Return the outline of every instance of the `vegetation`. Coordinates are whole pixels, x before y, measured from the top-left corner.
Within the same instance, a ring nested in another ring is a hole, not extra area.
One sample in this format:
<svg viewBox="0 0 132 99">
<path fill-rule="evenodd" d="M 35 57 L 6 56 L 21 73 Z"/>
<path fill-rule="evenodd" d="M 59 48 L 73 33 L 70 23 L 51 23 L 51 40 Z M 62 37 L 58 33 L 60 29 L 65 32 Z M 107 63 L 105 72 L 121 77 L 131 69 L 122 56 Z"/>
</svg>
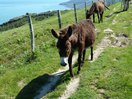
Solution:
<svg viewBox="0 0 132 99">
<path fill-rule="evenodd" d="M 69 1 L 61 3 L 61 5 L 64 5 L 68 7 L 73 8 L 73 4 L 74 4 L 78 5 L 75 7 L 80 8 L 84 8 L 84 2 L 86 2 L 89 7 L 92 3 L 92 0 L 69 0 Z M 121 2 L 123 0 L 105 0 L 105 4 L 109 6 L 110 5 L 114 4 L 118 2 Z M 93 0 L 93 1 L 94 1 L 95 0 Z"/>
<path fill-rule="evenodd" d="M 81 71 L 81 74 L 79 75 L 80 79 L 80 84 L 78 89 L 77 90 L 69 99 L 81 99 L 79 98 L 88 99 L 105 99 L 109 98 L 114 99 L 131 99 L 132 95 L 131 89 L 132 87 L 131 79 L 132 75 L 131 64 L 132 64 L 131 60 L 132 48 L 132 44 L 131 44 L 124 48 L 118 47 L 109 47 L 105 49 L 105 50 L 101 55 L 96 61 L 91 63 L 86 61 Z M 104 36 L 108 36 L 110 34 L 104 34 L 104 29 L 105 29 L 109 28 L 113 30 L 116 35 L 124 33 L 124 34 L 128 35 L 129 38 L 132 38 L 132 34 L 131 33 L 132 29 L 131 26 L 131 22 L 132 18 L 130 16 L 129 18 L 131 11 L 132 7 L 131 5 L 129 11 L 116 14 L 113 13 L 121 10 L 119 3 L 116 4 L 111 6 L 110 7 L 110 11 L 105 11 L 105 16 L 112 14 L 112 16 L 104 19 L 104 22 L 100 24 L 96 23 L 97 31 L 98 35 L 97 36 L 97 40 L 95 46 Z M 53 92 L 49 93 L 44 97 L 42 98 L 47 99 L 57 98 L 62 95 L 63 92 L 66 88 L 66 86 L 70 80 L 69 76 L 69 72 L 66 72 L 68 73 L 64 74 L 58 83 Z M 74 74 L 76 74 L 77 70 L 77 64 L 75 64 L 74 69 Z M 113 20 L 117 20 L 117 23 L 113 24 Z M 86 56 L 88 56 L 90 51 L 89 49 Z M 112 9 L 116 9 L 115 11 Z M 78 75 L 75 76 L 78 77 Z"/>
<path fill-rule="evenodd" d="M 18 17 L 12 19 L 7 22 L 4 23 L 0 25 L 0 31 L 7 31 L 7 30 L 20 27 L 26 24 L 27 22 L 27 16 L 25 15 Z M 38 14 L 34 14 L 36 13 L 31 14 L 33 20 L 38 21 L 40 21 L 55 15 L 56 13 L 56 11 L 51 11 L 53 12 L 49 11 L 47 12 L 42 13 Z"/>
<path fill-rule="evenodd" d="M 86 63 L 80 76 L 81 79 L 80 86 L 76 92 L 70 99 L 74 99 L 78 98 L 85 97 L 92 99 L 95 99 L 99 97 L 99 99 L 104 99 L 108 98 L 117 99 L 130 99 L 132 96 L 131 87 L 132 89 L 132 82 L 131 84 L 132 79 L 131 78 L 132 76 L 131 63 L 132 65 L 131 58 L 130 58 L 132 53 L 131 49 L 132 47 L 129 47 L 125 48 L 107 48 L 104 52 L 99 58 L 98 60 L 93 63 Z"/>
<path fill-rule="evenodd" d="M 30 87 L 32 91 L 29 95 L 26 95 L 28 99 L 32 97 L 36 94 L 37 89 L 39 89 L 46 81 L 45 79 L 41 79 L 42 78 L 49 77 L 44 75 L 49 75 L 54 72 L 61 67 L 59 63 L 59 57 L 58 52 L 55 46 L 55 40 L 52 36 L 50 32 L 52 28 L 58 30 L 58 21 L 57 14 L 53 16 L 45 19 L 41 21 L 33 21 L 34 28 L 35 34 L 35 42 L 36 48 L 35 57 L 31 59 L 30 46 L 30 36 L 28 23 L 20 27 L 8 30 L 9 31 L 0 32 L 0 43 L 1 41 L 0 48 L 0 54 L 1 52 L 0 59 L 0 98 L 6 97 L 7 99 L 11 97 L 15 98 L 25 85 L 29 85 L 29 89 Z M 62 26 L 64 27 L 70 24 L 74 23 L 74 16 L 74 12 L 72 10 L 70 11 L 66 11 L 62 12 Z M 83 10 L 79 10 L 78 13 L 83 13 L 78 16 L 79 19 L 84 19 L 85 17 L 84 8 Z M 68 18 L 66 17 L 72 16 L 73 16 L 73 17 Z M 30 82 L 34 82 L 31 85 Z M 38 77 L 41 76 L 40 79 L 36 78 L 40 78 Z M 32 96 L 30 96 L 31 93 Z M 39 80 L 39 84 L 38 81 L 38 80 Z M 35 85 L 36 87 L 33 86 Z"/>
<path fill-rule="evenodd" d="M 50 30 L 53 28 L 58 30 L 58 20 L 56 15 L 53 16 L 40 21 L 33 20 L 35 35 L 36 50 L 35 55 L 32 59 L 31 57 L 30 50 L 30 39 L 28 23 L 20 27 L 8 30 L 9 31 L 0 32 L 0 54 L 1 52 L 0 59 L 0 98 L 2 99 L 6 98 L 7 99 L 14 98 L 17 96 L 18 99 L 31 99 L 37 94 L 37 90 L 43 85 L 47 82 L 47 80 L 51 75 L 55 71 L 60 68 L 58 51 L 55 46 L 56 41 L 52 36 Z M 132 45 L 124 48 L 114 48 L 108 47 L 104 52 L 95 62 L 91 63 L 86 61 L 82 69 L 80 77 L 81 81 L 78 89 L 75 94 L 70 99 L 83 98 L 88 97 L 93 99 L 98 97 L 100 94 L 99 89 L 103 89 L 105 91 L 101 98 L 109 97 L 110 98 L 121 99 L 125 98 L 130 99 L 131 97 L 132 79 L 131 58 L 132 50 L 131 52 Z M 114 13 L 110 18 L 105 17 L 104 22 L 100 24 L 95 22 L 97 29 L 97 38 L 95 46 L 99 43 L 104 36 L 109 34 L 104 34 L 104 29 L 110 28 L 117 34 L 124 33 L 130 38 L 132 38 L 132 34 L 129 33 L 132 31 L 131 24 L 131 15 L 132 8 L 131 4 L 127 12 L 118 13 L 118 15 Z M 70 77 L 69 72 L 66 72 L 61 78 L 57 85 L 55 87 L 54 91 L 46 95 L 45 98 L 49 99 L 58 98 L 66 88 L 66 84 L 70 81 Z M 70 10 L 62 13 L 62 26 L 64 27 L 75 22 L 74 18 L 74 14 L 72 10 Z M 110 11 L 106 10 L 105 16 L 115 11 L 120 11 L 120 3 L 110 6 Z M 85 18 L 85 11 L 86 10 L 82 9 L 77 11 L 78 15 L 78 19 L 81 20 Z M 74 72 L 76 73 L 77 67 L 76 69 L 77 64 L 75 64 Z M 95 85 L 96 89 L 91 88 L 90 85 Z M 117 20 L 115 24 L 111 24 L 113 20 Z M 87 56 L 90 54 L 88 49 Z M 107 74 L 108 71 L 108 76 Z"/>
</svg>

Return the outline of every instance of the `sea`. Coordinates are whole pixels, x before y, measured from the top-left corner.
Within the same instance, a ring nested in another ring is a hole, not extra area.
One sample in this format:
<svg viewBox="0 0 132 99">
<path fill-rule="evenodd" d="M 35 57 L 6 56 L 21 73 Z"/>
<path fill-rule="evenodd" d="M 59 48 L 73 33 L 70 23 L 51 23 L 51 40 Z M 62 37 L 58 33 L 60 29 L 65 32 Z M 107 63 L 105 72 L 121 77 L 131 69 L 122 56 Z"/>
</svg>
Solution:
<svg viewBox="0 0 132 99">
<path fill-rule="evenodd" d="M 29 13 L 40 13 L 48 11 L 59 10 L 61 10 L 70 9 L 64 6 L 60 5 L 59 4 L 63 2 L 70 1 L 68 0 L 0 0 L 0 24 L 4 23 L 15 17 L 18 17 L 24 15 L 28 12 Z"/>
</svg>

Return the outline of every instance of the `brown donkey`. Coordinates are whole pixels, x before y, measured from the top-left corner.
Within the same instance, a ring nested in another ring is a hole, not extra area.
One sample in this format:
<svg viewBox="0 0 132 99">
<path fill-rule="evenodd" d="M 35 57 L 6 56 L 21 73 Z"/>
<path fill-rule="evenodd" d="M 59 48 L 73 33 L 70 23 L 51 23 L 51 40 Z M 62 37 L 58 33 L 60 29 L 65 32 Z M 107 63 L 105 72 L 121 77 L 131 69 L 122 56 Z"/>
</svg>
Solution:
<svg viewBox="0 0 132 99">
<path fill-rule="evenodd" d="M 103 15 L 105 7 L 108 9 L 110 9 L 106 6 L 105 6 L 104 2 L 100 1 L 96 1 L 98 2 L 94 2 L 91 7 L 89 11 L 87 9 L 86 15 L 86 19 L 90 19 L 90 16 L 93 15 L 93 22 L 95 22 L 95 17 L 94 13 L 97 13 L 98 19 L 99 24 L 101 22 L 103 22 Z"/>
<path fill-rule="evenodd" d="M 78 67 L 78 73 L 77 71 L 78 75 L 80 72 L 81 66 L 84 62 L 86 49 L 87 47 L 91 47 L 91 61 L 93 58 L 93 44 L 95 40 L 95 29 L 94 25 L 91 20 L 87 19 L 88 20 L 84 20 L 79 23 L 71 25 L 66 28 L 59 31 L 59 33 L 55 32 L 53 28 L 51 31 L 54 37 L 56 37 L 58 40 L 57 44 L 57 48 L 58 48 L 61 61 L 60 64 L 63 66 L 67 66 L 65 65 L 69 64 L 69 68 L 70 74 L 73 78 L 72 65 L 72 58 L 75 50 L 77 49 L 78 51 L 78 62 L 79 66 Z"/>
</svg>

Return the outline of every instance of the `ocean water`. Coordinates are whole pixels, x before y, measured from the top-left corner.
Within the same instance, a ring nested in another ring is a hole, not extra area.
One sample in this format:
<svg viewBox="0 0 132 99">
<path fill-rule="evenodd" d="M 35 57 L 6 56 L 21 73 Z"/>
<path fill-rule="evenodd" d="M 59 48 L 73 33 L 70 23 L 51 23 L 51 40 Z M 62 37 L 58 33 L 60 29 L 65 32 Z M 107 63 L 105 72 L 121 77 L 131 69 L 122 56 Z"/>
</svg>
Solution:
<svg viewBox="0 0 132 99">
<path fill-rule="evenodd" d="M 49 11 L 56 10 L 60 10 L 69 9 L 64 6 L 58 4 L 60 4 L 60 3 L 68 1 L 69 0 L 0 0 L 0 24 L 1 24 L 11 19 L 12 18 L 17 17 L 23 15 L 24 15 L 28 12 L 29 13 L 39 13 Z"/>
</svg>

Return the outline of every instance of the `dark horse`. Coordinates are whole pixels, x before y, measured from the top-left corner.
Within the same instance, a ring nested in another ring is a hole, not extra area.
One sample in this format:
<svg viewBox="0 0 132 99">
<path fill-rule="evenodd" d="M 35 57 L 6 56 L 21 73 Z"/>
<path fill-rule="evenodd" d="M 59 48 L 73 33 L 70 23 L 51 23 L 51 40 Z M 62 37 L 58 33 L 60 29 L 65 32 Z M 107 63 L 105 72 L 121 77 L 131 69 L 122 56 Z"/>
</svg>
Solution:
<svg viewBox="0 0 132 99">
<path fill-rule="evenodd" d="M 100 1 L 96 2 L 94 2 L 91 7 L 89 11 L 87 9 L 86 15 L 86 19 L 90 19 L 90 16 L 93 15 L 93 22 L 95 22 L 95 17 L 94 13 L 97 13 L 98 19 L 99 24 L 101 22 L 103 22 L 103 15 L 105 7 L 108 9 L 110 9 L 106 6 L 105 6 L 104 2 Z"/>
<path fill-rule="evenodd" d="M 87 47 L 91 47 L 91 60 L 93 60 L 93 44 L 95 40 L 95 29 L 94 25 L 91 20 L 87 19 L 88 20 L 83 20 L 79 23 L 71 25 L 66 28 L 63 29 L 58 32 L 60 33 L 55 32 L 53 28 L 51 31 L 54 37 L 58 39 L 57 45 L 57 49 L 58 48 L 61 61 L 60 64 L 63 66 L 67 66 L 65 65 L 69 64 L 69 68 L 70 74 L 73 78 L 72 65 L 72 58 L 75 50 L 78 49 L 78 73 L 77 71 L 78 75 L 80 72 L 81 66 L 84 62 L 86 49 Z"/>
</svg>

